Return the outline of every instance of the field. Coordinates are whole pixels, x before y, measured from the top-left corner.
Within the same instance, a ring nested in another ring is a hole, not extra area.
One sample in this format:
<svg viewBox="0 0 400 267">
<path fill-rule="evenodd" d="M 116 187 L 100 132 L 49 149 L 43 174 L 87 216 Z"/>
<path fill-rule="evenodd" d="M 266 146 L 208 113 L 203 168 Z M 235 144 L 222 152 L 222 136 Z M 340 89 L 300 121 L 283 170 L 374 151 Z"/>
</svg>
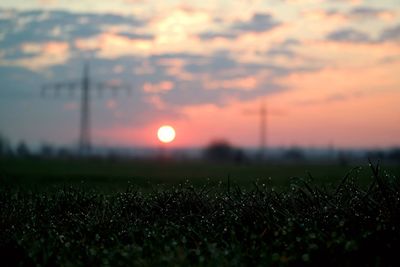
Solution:
<svg viewBox="0 0 400 267">
<path fill-rule="evenodd" d="M 157 185 L 168 187 L 189 181 L 193 186 L 201 186 L 205 184 L 215 184 L 221 182 L 227 183 L 229 177 L 231 183 L 250 188 L 256 181 L 280 188 L 287 188 L 294 177 L 311 180 L 316 184 L 337 184 L 347 172 L 356 167 L 352 175 L 358 177 L 357 182 L 362 185 L 367 185 L 371 182 L 372 176 L 367 160 L 363 165 L 342 165 L 329 163 L 325 164 L 320 164 L 303 162 L 299 164 L 259 163 L 236 164 L 227 162 L 223 163 L 214 163 L 199 161 L 156 161 L 122 160 L 89 159 L 85 160 L 79 159 L 48 159 L 32 158 L 28 159 L 14 158 L 0 158 L 0 182 L 4 185 L 8 185 L 40 190 L 51 189 L 58 186 L 70 185 L 84 187 L 108 193 L 124 191 L 130 185 L 146 191 Z M 384 165 L 386 172 L 396 176 L 400 176 L 400 165 Z"/>
<path fill-rule="evenodd" d="M 1 159 L 0 217 L 0 255 L 3 265 L 40 266 L 232 266 L 395 266 L 398 261 L 397 251 L 400 246 L 400 178 L 398 165 L 383 166 L 375 164 L 359 167 L 322 164 L 249 164 L 243 165 L 196 162 L 174 162 L 79 160 Z"/>
</svg>

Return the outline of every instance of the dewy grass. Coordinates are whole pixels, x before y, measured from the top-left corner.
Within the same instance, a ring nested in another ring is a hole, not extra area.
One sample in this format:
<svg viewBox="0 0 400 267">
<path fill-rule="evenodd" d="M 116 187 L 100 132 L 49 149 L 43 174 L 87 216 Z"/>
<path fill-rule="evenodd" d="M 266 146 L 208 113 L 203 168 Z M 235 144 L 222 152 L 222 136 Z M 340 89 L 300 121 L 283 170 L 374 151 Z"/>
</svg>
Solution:
<svg viewBox="0 0 400 267">
<path fill-rule="evenodd" d="M 329 266 L 395 266 L 398 262 L 398 250 L 400 246 L 400 179 L 383 173 L 377 165 L 371 165 L 373 179 L 369 188 L 359 187 L 353 178 L 353 172 L 349 173 L 334 189 L 313 185 L 301 179 L 294 179 L 289 190 L 278 192 L 267 185 L 255 183 L 250 191 L 227 183 L 216 186 L 192 187 L 189 183 L 163 190 L 156 188 L 149 194 L 143 194 L 131 187 L 124 193 L 104 195 L 95 191 L 70 187 L 59 189 L 49 193 L 0 189 L 0 257 L 2 266 L 174 266 L 224 266 L 228 265 L 263 266 L 299 266 L 306 265 Z"/>
</svg>

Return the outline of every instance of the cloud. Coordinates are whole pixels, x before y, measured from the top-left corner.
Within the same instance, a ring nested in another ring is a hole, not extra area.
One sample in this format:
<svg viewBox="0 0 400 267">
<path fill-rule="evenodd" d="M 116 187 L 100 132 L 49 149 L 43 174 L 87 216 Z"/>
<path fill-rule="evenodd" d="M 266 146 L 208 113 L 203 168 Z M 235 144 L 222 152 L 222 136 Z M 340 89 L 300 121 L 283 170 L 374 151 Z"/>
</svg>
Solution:
<svg viewBox="0 0 400 267">
<path fill-rule="evenodd" d="M 381 33 L 380 38 L 381 41 L 400 41 L 400 23 L 399 25 L 392 27 L 386 29 Z"/>
<path fill-rule="evenodd" d="M 248 90 L 252 90 L 256 89 L 259 84 L 257 78 L 253 76 L 249 76 L 245 77 L 241 77 L 227 80 L 218 80 L 206 81 L 204 84 L 205 89 L 212 90 L 222 89 L 227 90 L 243 90 L 247 91 Z"/>
<path fill-rule="evenodd" d="M 299 45 L 302 43 L 298 40 L 293 38 L 287 38 L 289 39 L 285 39 L 284 42 L 281 43 L 282 47 L 286 47 Z"/>
<path fill-rule="evenodd" d="M 76 39 L 74 44 L 78 49 L 88 51 L 95 51 L 96 55 L 100 57 L 109 58 L 116 58 L 125 55 L 133 55 L 138 54 L 145 53 L 151 49 L 153 45 L 151 39 L 130 38 L 126 34 L 122 35 L 110 32 L 104 32 L 96 36 L 90 38 L 86 38 Z"/>
<path fill-rule="evenodd" d="M 116 25 L 127 24 L 133 27 L 143 25 L 143 21 L 130 17 L 106 14 L 102 15 L 98 14 L 82 13 L 77 14 L 64 11 L 28 11 L 24 12 L 18 12 L 14 13 L 14 17 L 7 20 L 8 26 L 6 29 L 6 34 L 5 39 L 13 44 L 17 41 L 35 41 L 58 40 L 66 40 L 72 37 L 86 37 L 95 35 L 101 32 L 103 27 L 107 25 Z"/>
<path fill-rule="evenodd" d="M 374 97 L 387 93 L 399 91 L 395 89 L 400 81 L 400 77 L 396 75 L 396 71 L 399 66 L 399 62 L 391 62 L 393 63 L 364 65 L 363 67 L 330 67 L 321 69 L 314 72 L 300 73 L 293 73 L 281 79 L 282 85 L 294 89 L 285 91 L 281 94 L 276 96 L 283 104 L 284 102 L 307 106 L 328 104 L 339 104 L 339 102 L 347 102 L 350 104 L 356 100 L 366 97 L 373 101 Z M 347 60 L 352 59 L 348 55 Z"/>
<path fill-rule="evenodd" d="M 299 45 L 301 43 L 297 40 L 293 39 L 288 39 L 283 42 L 278 43 L 271 46 L 266 53 L 266 55 L 273 57 L 280 56 L 291 58 L 297 57 L 297 55 L 293 50 L 292 48 Z"/>
<path fill-rule="evenodd" d="M 98 68 L 102 66 L 111 66 L 104 69 L 113 69 L 116 64 L 124 66 L 124 70 L 113 74 L 116 78 L 132 84 L 134 98 L 138 101 L 152 104 L 144 108 L 144 110 L 155 108 L 171 108 L 179 110 L 182 106 L 191 106 L 212 103 L 216 105 L 224 105 L 227 99 L 253 99 L 257 97 L 285 89 L 275 84 L 275 79 L 281 75 L 286 75 L 292 71 L 297 71 L 272 65 L 243 63 L 237 62 L 227 53 L 221 52 L 211 56 L 181 53 L 175 54 L 165 54 L 155 55 L 144 58 L 133 56 L 117 58 L 97 59 L 95 64 Z M 151 70 L 145 73 L 144 69 Z"/>
<path fill-rule="evenodd" d="M 174 87 L 174 83 L 170 81 L 162 81 L 158 83 L 150 83 L 146 82 L 143 86 L 143 91 L 146 93 L 164 93 L 173 89 Z"/>
<path fill-rule="evenodd" d="M 188 62 L 185 66 L 185 70 L 195 74 L 206 73 L 213 73 L 216 75 L 222 71 L 234 68 L 239 64 L 228 55 L 230 54 L 223 53 L 219 53 L 209 57 L 203 57 L 202 60 L 198 60 L 198 58 L 194 58 Z"/>
<path fill-rule="evenodd" d="M 307 19 L 314 20 L 324 21 L 326 24 L 329 20 L 329 22 L 336 23 L 342 23 L 347 20 L 347 18 L 345 14 L 334 9 L 327 10 L 323 9 L 309 9 L 311 10 L 306 10 L 301 13 L 303 17 Z"/>
<path fill-rule="evenodd" d="M 108 14 L 76 13 L 63 11 L 34 11 L 0 10 L 0 79 L 3 87 L 0 99 L 25 97 L 25 103 L 31 102 L 34 95 L 39 98 L 41 84 L 78 81 L 82 78 L 82 66 L 85 59 L 90 60 L 92 85 L 97 89 L 98 84 L 112 85 L 114 81 L 131 86 L 130 95 L 123 91 L 110 100 L 114 95 L 112 91 L 103 90 L 100 101 L 96 90 L 92 94 L 94 130 L 118 129 L 122 126 L 137 128 L 166 119 L 174 119 L 186 116 L 185 109 L 190 109 L 197 113 L 205 106 L 215 107 L 209 116 L 229 108 L 230 103 L 247 101 L 255 103 L 264 96 L 289 108 L 297 101 L 307 102 L 319 101 L 330 106 L 345 104 L 355 99 L 351 94 L 369 87 L 376 89 L 397 88 L 399 63 L 398 59 L 400 28 L 390 17 L 399 15 L 396 10 L 389 11 L 386 4 L 374 4 L 374 8 L 363 5 L 355 8 L 344 3 L 323 3 L 317 11 L 309 0 L 294 6 L 285 6 L 277 3 L 273 15 L 264 11 L 269 8 L 260 1 L 257 5 L 245 10 L 235 8 L 216 14 L 217 3 L 207 1 L 190 9 L 162 2 L 164 9 L 159 6 L 132 6 L 124 13 L 137 12 L 135 16 Z M 51 121 L 62 128 L 63 103 L 79 100 L 78 93 L 70 97 L 68 93 L 60 92 L 60 98 L 32 103 L 32 109 L 48 113 L 55 117 Z M 0 114 L 5 118 L 10 114 L 22 114 L 19 106 L 9 101 L 7 106 L 0 107 Z M 69 112 L 76 119 L 71 119 L 73 132 L 79 124 L 77 110 Z M 31 118 L 27 115 L 21 124 Z"/>
<path fill-rule="evenodd" d="M 292 58 L 296 56 L 296 54 L 292 51 L 288 49 L 282 48 L 272 48 L 267 51 L 267 55 L 274 57 L 277 56 L 281 56 L 289 58 Z"/>
<path fill-rule="evenodd" d="M 130 39 L 145 40 L 152 40 L 154 39 L 154 35 L 150 34 L 141 34 L 135 33 L 123 32 L 119 32 L 118 35 L 126 37 Z"/>
<path fill-rule="evenodd" d="M 199 34 L 199 38 L 204 41 L 205 41 L 222 38 L 220 39 L 228 39 L 232 40 L 237 38 L 237 34 L 236 33 L 222 32 L 204 32 Z"/>
<path fill-rule="evenodd" d="M 149 27 L 152 32 L 154 32 L 156 41 L 165 45 L 174 44 L 186 41 L 191 36 L 203 31 L 208 28 L 212 19 L 209 13 L 204 10 L 184 7 L 179 7 L 167 11 L 159 15 L 153 17 L 149 23 Z"/>
<path fill-rule="evenodd" d="M 130 16 L 124 16 L 108 14 L 72 13 L 65 11 L 42 11 L 38 10 L 30 11 L 11 11 L 7 12 L 1 9 L 2 18 L 0 22 L 2 30 L 0 48 L 8 59 L 16 59 L 25 58 L 32 55 L 32 53 L 26 53 L 26 44 L 31 44 L 31 49 L 35 44 L 39 46 L 46 43 L 65 42 L 72 46 L 75 40 L 92 38 L 101 34 L 108 27 L 115 27 L 120 26 L 129 27 L 132 31 L 136 28 L 142 27 L 146 22 Z M 147 40 L 152 38 L 152 36 L 144 33 L 122 32 L 121 35 L 131 39 L 142 39 Z M 25 51 L 20 51 L 15 47 L 25 48 Z"/>
<path fill-rule="evenodd" d="M 365 6 L 359 6 L 348 10 L 344 9 L 316 9 L 306 10 L 301 13 L 304 18 L 312 20 L 317 20 L 326 23 L 330 22 L 336 24 L 355 23 L 359 23 L 360 21 L 373 20 L 380 20 L 384 22 L 388 22 L 392 21 L 396 19 L 397 13 L 391 10 L 383 8 L 377 8 Z"/>
<path fill-rule="evenodd" d="M 379 37 L 375 38 L 370 37 L 367 33 L 357 30 L 349 28 L 340 29 L 330 33 L 326 36 L 326 40 L 339 42 L 358 43 L 358 44 L 363 43 L 367 44 L 370 43 L 395 42 L 400 41 L 400 25 L 396 25 L 398 26 L 389 27 L 382 30 Z"/>
<path fill-rule="evenodd" d="M 52 65 L 58 64 L 62 64 L 66 62 L 70 56 L 70 47 L 67 42 L 53 41 L 41 43 L 24 43 L 20 45 L 20 52 L 12 54 L 12 56 L 8 56 L 3 58 L 4 61 L 0 60 L 0 64 L 20 65 L 32 70 L 37 71 Z"/>
<path fill-rule="evenodd" d="M 354 19 L 362 20 L 371 19 L 380 19 L 386 21 L 390 21 L 396 18 L 396 13 L 393 11 L 381 8 L 365 7 L 356 7 L 348 12 L 348 17 Z"/>
<path fill-rule="evenodd" d="M 306 106 L 323 105 L 335 103 L 349 100 L 353 97 L 356 97 L 353 95 L 351 96 L 337 93 L 336 94 L 332 94 L 318 99 L 307 99 L 301 100 L 294 102 L 297 105 L 302 106 Z"/>
<path fill-rule="evenodd" d="M 264 13 L 255 13 L 250 20 L 246 21 L 238 21 L 233 24 L 231 28 L 235 30 L 237 30 L 241 32 L 263 32 L 268 31 L 280 25 L 280 23 L 274 20 L 274 19 L 270 14 Z"/>
<path fill-rule="evenodd" d="M 232 23 L 228 23 L 224 28 L 217 31 L 211 31 L 211 30 L 200 33 L 198 36 L 201 40 L 205 41 L 217 39 L 223 39 L 232 40 L 236 39 L 240 35 L 244 33 L 258 33 L 267 32 L 280 25 L 270 14 L 266 13 L 256 13 L 248 20 L 237 20 Z M 218 24 L 222 23 L 223 26 L 224 21 L 218 21 Z"/>
<path fill-rule="evenodd" d="M 272 65 L 236 62 L 228 53 L 221 52 L 210 56 L 180 53 L 176 54 L 163 54 L 144 57 L 132 55 L 115 58 L 91 58 L 91 74 L 93 85 L 102 84 L 109 84 L 113 81 L 121 81 L 125 84 L 129 84 L 132 89 L 129 97 L 125 97 L 125 100 L 130 99 L 135 102 L 129 105 L 121 103 L 117 105 L 123 115 L 132 112 L 151 114 L 160 109 L 171 109 L 175 115 L 180 115 L 179 110 L 184 106 L 193 106 L 205 104 L 224 105 L 228 99 L 254 99 L 260 96 L 284 90 L 282 86 L 277 85 L 276 79 L 297 70 Z M 47 73 L 53 78 L 40 80 L 42 84 L 58 82 L 79 80 L 81 75 L 82 61 L 79 57 L 72 56 L 65 65 L 49 66 Z M 105 97 L 115 95 L 106 91 L 101 94 Z M 138 70 L 151 69 L 151 72 L 143 72 L 136 74 Z M 119 116 L 120 120 L 124 121 L 123 116 Z"/>
<path fill-rule="evenodd" d="M 144 3 L 148 1 L 146 0 L 121 0 L 124 2 L 133 4 Z"/>
<path fill-rule="evenodd" d="M 332 41 L 343 42 L 366 43 L 372 41 L 369 35 L 363 32 L 353 29 L 349 28 L 345 28 L 333 32 L 329 34 L 328 33 L 327 39 Z"/>
<path fill-rule="evenodd" d="M 145 101 L 152 105 L 155 109 L 160 110 L 164 110 L 166 109 L 166 105 L 159 95 L 148 95 L 150 96 L 146 97 Z"/>
</svg>

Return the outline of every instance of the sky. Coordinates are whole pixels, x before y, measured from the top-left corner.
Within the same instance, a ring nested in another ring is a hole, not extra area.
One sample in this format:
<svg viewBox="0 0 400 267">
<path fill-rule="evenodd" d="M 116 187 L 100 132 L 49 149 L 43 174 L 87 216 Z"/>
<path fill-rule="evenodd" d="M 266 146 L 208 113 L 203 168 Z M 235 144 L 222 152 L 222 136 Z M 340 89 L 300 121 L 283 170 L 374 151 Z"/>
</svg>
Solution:
<svg viewBox="0 0 400 267">
<path fill-rule="evenodd" d="M 85 61 L 90 64 L 91 92 L 91 130 L 92 142 L 97 145 L 150 147 L 159 145 L 156 129 L 163 124 L 172 125 L 176 130 L 176 138 L 170 147 L 202 147 L 214 140 L 227 140 L 236 146 L 255 147 L 259 145 L 260 117 L 258 112 L 262 105 L 266 106 L 267 146 L 276 147 L 302 146 L 307 147 L 382 148 L 400 146 L 400 5 L 398 0 L 210 0 L 195 1 L 117 0 L 112 1 L 82 0 L 2 0 L 0 6 L 0 133 L 12 142 L 23 140 L 30 144 L 74 145 L 78 143 L 80 107 L 79 87 L 71 86 L 72 90 L 47 90 L 43 96 L 40 89 L 45 85 L 61 83 L 75 85 L 81 80 Z"/>
</svg>

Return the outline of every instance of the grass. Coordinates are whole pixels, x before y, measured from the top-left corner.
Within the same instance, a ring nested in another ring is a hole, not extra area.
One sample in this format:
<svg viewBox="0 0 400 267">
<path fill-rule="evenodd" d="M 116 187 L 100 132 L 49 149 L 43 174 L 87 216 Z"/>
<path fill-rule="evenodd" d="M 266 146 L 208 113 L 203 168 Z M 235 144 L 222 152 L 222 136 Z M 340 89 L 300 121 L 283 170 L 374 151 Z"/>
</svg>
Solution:
<svg viewBox="0 0 400 267">
<path fill-rule="evenodd" d="M 132 185 L 121 191 L 108 194 L 97 190 L 72 186 L 59 187 L 49 192 L 10 187 L 0 189 L 0 255 L 2 262 L 10 265 L 37 266 L 222 266 L 230 265 L 249 266 L 395 266 L 398 262 L 398 249 L 400 245 L 400 176 L 390 175 L 380 170 L 379 165 L 371 165 L 368 176 L 364 181 L 369 180 L 369 186 L 360 186 L 355 178 L 357 169 L 330 185 L 318 185 L 301 178 L 291 179 L 288 186 L 279 191 L 269 184 L 256 181 L 245 187 L 235 184 L 229 179 L 222 183 L 197 185 L 187 182 L 166 187 L 154 186 L 151 192 L 143 194 L 140 186 Z"/>
</svg>

